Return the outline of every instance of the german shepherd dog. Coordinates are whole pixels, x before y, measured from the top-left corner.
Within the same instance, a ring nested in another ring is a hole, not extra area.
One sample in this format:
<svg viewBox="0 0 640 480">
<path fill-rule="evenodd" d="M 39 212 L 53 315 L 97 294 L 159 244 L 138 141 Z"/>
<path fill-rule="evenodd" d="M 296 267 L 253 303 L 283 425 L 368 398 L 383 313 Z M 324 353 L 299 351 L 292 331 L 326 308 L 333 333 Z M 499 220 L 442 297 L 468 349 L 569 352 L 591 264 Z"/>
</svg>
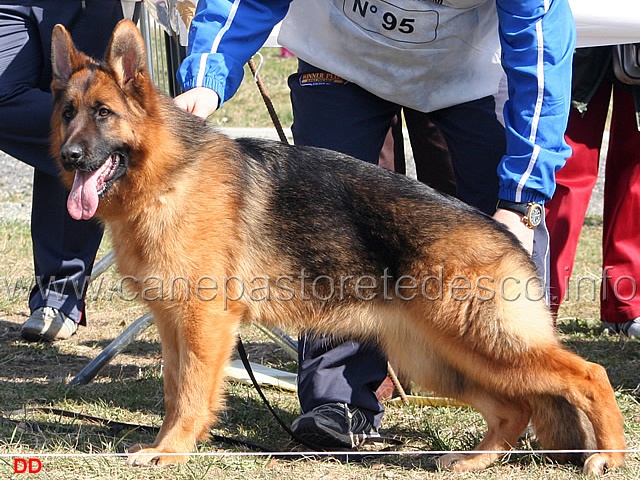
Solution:
<svg viewBox="0 0 640 480">
<path fill-rule="evenodd" d="M 134 24 L 124 19 L 115 29 L 104 61 L 97 61 L 76 50 L 68 33 L 60 24 L 54 28 L 52 43 L 54 110 L 52 120 L 52 149 L 61 164 L 63 178 L 70 189 L 68 211 L 78 220 L 99 216 L 110 228 L 119 272 L 137 280 L 133 288 L 144 298 L 146 278 L 160 281 L 161 293 L 146 299 L 160 334 L 164 366 L 165 419 L 153 444 L 132 446 L 128 462 L 135 465 L 185 462 L 198 440 L 204 440 L 223 403 L 224 370 L 235 344 L 239 323 L 257 318 L 264 323 L 377 342 L 398 370 L 426 389 L 465 402 L 484 415 L 489 430 L 473 452 L 440 456 L 439 466 L 458 471 L 485 468 L 515 444 L 531 420 L 544 449 L 599 450 L 591 455 L 576 453 L 588 473 L 599 474 L 624 462 L 623 420 L 605 370 L 564 349 L 556 337 L 535 268 L 528 254 L 502 225 L 461 202 L 443 196 L 416 181 L 335 152 L 249 138 L 232 140 L 176 106 L 156 89 L 147 70 L 144 42 Z"/>
</svg>

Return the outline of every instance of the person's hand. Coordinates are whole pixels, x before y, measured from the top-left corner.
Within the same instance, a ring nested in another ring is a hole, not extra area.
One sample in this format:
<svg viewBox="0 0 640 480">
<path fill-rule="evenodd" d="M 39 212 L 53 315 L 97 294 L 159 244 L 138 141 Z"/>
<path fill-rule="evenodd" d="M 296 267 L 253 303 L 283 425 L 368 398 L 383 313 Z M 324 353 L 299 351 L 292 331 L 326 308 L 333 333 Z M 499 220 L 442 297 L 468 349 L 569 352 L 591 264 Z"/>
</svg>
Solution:
<svg viewBox="0 0 640 480">
<path fill-rule="evenodd" d="M 219 103 L 219 96 L 214 90 L 204 87 L 196 87 L 185 92 L 174 98 L 174 103 L 180 108 L 206 120 L 211 114 L 217 110 Z"/>
<path fill-rule="evenodd" d="M 533 245 L 534 231 L 526 226 L 523 222 L 521 214 L 505 209 L 498 209 L 492 217 L 506 226 L 520 241 L 527 252 L 531 255 L 533 250 Z"/>
</svg>

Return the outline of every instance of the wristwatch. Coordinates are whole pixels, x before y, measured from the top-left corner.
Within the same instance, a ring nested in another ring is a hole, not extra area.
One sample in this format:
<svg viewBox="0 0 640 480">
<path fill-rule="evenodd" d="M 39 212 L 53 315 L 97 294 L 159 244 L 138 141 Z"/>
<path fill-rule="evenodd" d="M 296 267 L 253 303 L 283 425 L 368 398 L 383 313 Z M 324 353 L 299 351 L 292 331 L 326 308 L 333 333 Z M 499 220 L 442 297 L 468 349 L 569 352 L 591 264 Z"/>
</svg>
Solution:
<svg viewBox="0 0 640 480">
<path fill-rule="evenodd" d="M 543 210 L 544 208 L 541 204 L 533 202 L 513 202 L 500 199 L 497 204 L 497 208 L 508 210 L 521 214 L 523 216 L 522 221 L 529 229 L 534 229 L 541 224 L 543 217 Z"/>
</svg>

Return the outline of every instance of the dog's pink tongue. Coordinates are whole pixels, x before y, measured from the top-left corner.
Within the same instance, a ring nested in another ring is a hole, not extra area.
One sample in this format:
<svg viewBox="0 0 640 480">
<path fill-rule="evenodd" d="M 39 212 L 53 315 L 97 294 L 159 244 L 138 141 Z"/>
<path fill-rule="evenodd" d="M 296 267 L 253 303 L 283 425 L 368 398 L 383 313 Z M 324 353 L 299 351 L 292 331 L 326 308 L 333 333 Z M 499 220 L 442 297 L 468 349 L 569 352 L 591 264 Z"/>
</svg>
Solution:
<svg viewBox="0 0 640 480">
<path fill-rule="evenodd" d="M 67 209 L 72 218 L 79 220 L 87 220 L 93 217 L 98 207 L 99 200 L 97 186 L 99 176 L 102 169 L 92 172 L 85 172 L 77 171 L 74 180 L 67 202 Z"/>
</svg>

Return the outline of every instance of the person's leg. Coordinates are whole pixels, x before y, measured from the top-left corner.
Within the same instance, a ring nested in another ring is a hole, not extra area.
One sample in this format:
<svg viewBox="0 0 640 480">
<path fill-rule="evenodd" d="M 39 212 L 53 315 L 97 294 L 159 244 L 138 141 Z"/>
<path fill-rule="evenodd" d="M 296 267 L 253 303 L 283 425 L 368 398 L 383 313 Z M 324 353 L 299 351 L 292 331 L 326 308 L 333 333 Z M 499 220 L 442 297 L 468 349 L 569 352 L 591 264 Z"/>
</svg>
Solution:
<svg viewBox="0 0 640 480">
<path fill-rule="evenodd" d="M 407 108 L 403 108 L 406 126 L 408 132 L 416 170 L 417 179 L 439 191 L 454 196 L 456 195 L 456 180 L 451 159 L 445 138 L 440 130 L 431 120 L 428 114 Z"/>
<path fill-rule="evenodd" d="M 102 239 L 102 228 L 97 221 L 76 221 L 69 216 L 66 207 L 67 192 L 57 176 L 53 176 L 36 169 L 34 173 L 33 196 L 33 208 L 31 214 L 31 223 L 36 282 L 30 296 L 29 304 L 32 312 L 46 306 L 54 308 L 62 312 L 77 323 L 84 323 L 84 298 L 96 253 Z"/>
<path fill-rule="evenodd" d="M 493 97 L 487 97 L 430 113 L 429 117 L 441 131 L 446 141 L 455 173 L 458 198 L 492 216 L 497 204 L 498 186 L 497 167 L 506 150 L 506 142 L 504 128 L 497 119 L 495 112 L 495 103 Z"/>
<path fill-rule="evenodd" d="M 556 314 L 570 287 L 569 282 L 573 267 L 576 251 L 586 212 L 598 174 L 600 150 L 610 99 L 611 85 L 605 82 L 596 93 L 590 102 L 587 110 L 583 115 L 574 109 L 570 115 L 565 137 L 573 152 L 564 166 L 556 175 L 556 190 L 552 199 L 546 203 L 547 224 L 550 235 L 550 290 L 552 312 Z"/>
<path fill-rule="evenodd" d="M 50 299 L 45 299 L 37 285 L 32 293 L 30 304 L 32 309 L 45 305 L 57 308 L 76 321 L 84 322 L 84 298 L 94 259 L 102 237 L 102 227 L 96 220 L 86 221 L 76 221 L 69 216 L 66 206 L 67 193 L 58 180 L 37 170 L 34 176 L 33 210 L 32 215 L 32 233 L 36 263 L 36 277 L 45 283 L 45 290 Z M 122 7 L 119 0 L 81 2 L 74 7 L 61 8 L 58 2 L 47 0 L 39 3 L 43 10 L 35 13 L 39 21 L 41 47 L 47 58 L 43 68 L 41 89 L 48 92 L 51 79 L 51 67 L 49 58 L 51 47 L 51 33 L 55 24 L 62 23 L 66 25 L 78 49 L 95 58 L 102 58 L 115 25 L 123 18 Z M 52 100 L 41 113 L 49 120 Z M 64 291 L 62 297 L 57 293 Z"/>
<path fill-rule="evenodd" d="M 122 17 L 122 10 L 119 1 L 66 2 L 63 7 L 59 2 L 49 1 L 34 2 L 31 7 L 23 7 L 0 5 L 0 148 L 16 158 L 35 167 L 32 215 L 32 233 L 36 282 L 30 297 L 32 316 L 23 328 L 23 336 L 31 340 L 44 338 L 48 340 L 67 337 L 75 331 L 75 323 L 83 321 L 83 297 L 97 248 L 102 236 L 102 229 L 97 222 L 78 222 L 71 219 L 66 210 L 66 194 L 57 177 L 58 169 L 48 150 L 48 139 L 52 100 L 49 90 L 51 71 L 49 56 L 51 32 L 56 23 L 66 24 L 79 48 L 95 56 L 102 56 L 113 28 Z M 52 326 L 52 322 L 67 322 L 68 318 L 72 320 L 72 328 L 63 333 Z M 43 307 L 52 307 L 60 310 L 43 311 Z"/>
<path fill-rule="evenodd" d="M 640 134 L 636 127 L 634 102 L 630 92 L 616 85 L 613 90 L 613 104 L 608 151 L 606 160 L 603 223 L 603 284 L 601 308 L 602 320 L 615 331 L 640 338 L 640 296 L 638 295 L 640 274 L 640 225 L 636 219 L 640 210 Z"/>
<path fill-rule="evenodd" d="M 378 165 L 401 174 L 405 174 L 406 172 L 403 131 L 402 120 L 402 115 L 396 115 L 392 120 L 390 128 L 385 138 L 378 160 Z"/>
<path fill-rule="evenodd" d="M 299 71 L 289 78 L 294 117 L 292 130 L 296 144 L 327 148 L 348 154 L 370 163 L 377 163 L 382 146 L 394 115 L 398 113 L 398 107 L 375 97 L 354 84 L 344 82 L 301 61 Z M 379 425 L 383 410 L 375 395 L 376 388 L 387 375 L 386 360 L 376 347 L 353 341 L 339 341 L 326 337 L 303 335 L 299 342 L 299 367 L 298 394 L 303 413 L 308 413 L 324 404 L 346 405 L 357 408 L 375 428 Z M 303 416 L 293 423 L 300 433 L 306 433 L 306 420 L 317 425 L 316 419 Z M 331 418 L 323 417 L 323 421 L 332 422 Z M 338 443 L 334 446 L 352 446 Z M 318 443 L 322 443 L 322 439 L 314 439 Z"/>
<path fill-rule="evenodd" d="M 506 149 L 506 139 L 503 125 L 499 122 L 496 114 L 495 101 L 492 96 L 480 99 L 430 113 L 429 117 L 440 129 L 445 137 L 456 177 L 457 197 L 488 215 L 494 215 L 498 198 L 498 186 L 497 167 Z M 532 258 L 538 269 L 543 284 L 548 285 L 549 245 L 549 237 L 544 220 L 534 233 L 534 241 Z"/>
</svg>

